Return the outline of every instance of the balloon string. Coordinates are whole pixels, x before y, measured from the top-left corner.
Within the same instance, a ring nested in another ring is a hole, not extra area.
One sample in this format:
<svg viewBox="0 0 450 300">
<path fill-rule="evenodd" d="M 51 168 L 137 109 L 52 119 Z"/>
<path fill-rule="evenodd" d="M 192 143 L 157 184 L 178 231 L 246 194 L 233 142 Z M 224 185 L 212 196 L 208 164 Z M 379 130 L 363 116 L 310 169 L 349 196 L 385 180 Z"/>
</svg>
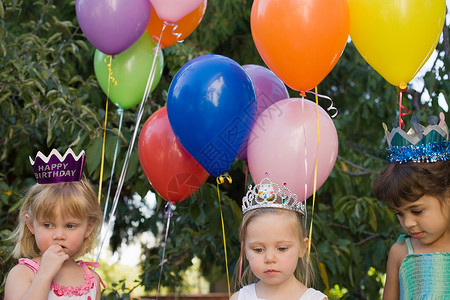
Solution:
<svg viewBox="0 0 450 300">
<path fill-rule="evenodd" d="M 158 299 L 160 291 L 162 272 L 165 259 L 165 254 L 167 245 L 167 241 L 170 223 L 171 217 L 173 216 L 172 203 L 168 202 L 165 207 L 165 215 L 167 218 L 165 236 L 163 248 L 163 252 L 160 265 L 160 270 L 159 279 L 158 283 L 157 290 L 156 300 Z"/>
<path fill-rule="evenodd" d="M 327 111 L 334 110 L 335 112 L 331 117 L 331 118 L 335 118 L 338 114 L 338 110 L 334 105 L 334 103 L 332 99 L 328 96 L 322 95 L 317 93 L 317 86 L 315 89 L 315 92 L 310 91 L 306 91 L 306 93 L 310 93 L 315 95 L 316 99 L 316 103 L 317 101 L 317 97 L 323 98 L 328 100 L 330 101 L 330 105 L 327 109 Z"/>
<path fill-rule="evenodd" d="M 225 179 L 231 184 L 232 182 L 231 176 L 227 175 L 229 174 L 223 174 L 225 175 L 220 175 L 216 180 L 217 184 L 218 200 L 220 212 L 221 219 L 222 233 L 223 238 L 224 250 L 226 268 L 227 280 L 228 293 L 229 299 L 231 296 L 230 285 L 229 274 L 228 265 L 226 245 L 226 240 L 224 224 L 223 214 L 221 206 L 220 195 L 219 185 L 224 183 Z"/>
<path fill-rule="evenodd" d="M 406 108 L 406 107 L 402 105 L 402 96 L 405 91 L 406 93 L 407 88 L 403 88 L 405 89 L 400 89 L 400 91 L 397 95 L 397 103 L 399 106 L 399 126 L 402 130 L 403 129 L 405 128 L 405 124 L 403 120 L 402 121 L 402 116 L 408 115 L 410 114 L 410 110 Z M 405 112 L 401 111 L 403 110 L 407 111 Z"/>
<path fill-rule="evenodd" d="M 108 208 L 109 204 L 109 200 L 111 192 L 113 178 L 115 167 L 116 162 L 118 154 L 119 143 L 121 132 L 122 125 L 123 121 L 123 112 L 124 112 L 122 108 L 119 108 L 117 111 L 120 117 L 119 126 L 117 135 L 115 148 L 114 153 L 113 162 L 111 170 L 109 185 L 106 199 L 105 203 L 103 219 L 103 223 L 105 223 L 106 219 L 106 215 Z"/>
<path fill-rule="evenodd" d="M 318 152 L 320 137 L 320 133 L 319 112 L 318 98 L 317 89 L 317 85 L 315 88 L 316 109 L 317 125 L 318 134 L 317 132 L 317 136 L 316 153 L 315 166 L 314 173 L 313 194 L 312 211 L 311 216 L 311 220 L 309 233 L 308 250 L 308 260 L 310 260 L 311 249 L 312 237 L 313 221 L 315 204 L 316 196 L 317 176 L 318 168 Z"/>
<path fill-rule="evenodd" d="M 102 151 L 101 161 L 100 170 L 99 184 L 98 195 L 98 202 L 100 205 L 101 199 L 102 186 L 103 176 L 104 164 L 105 152 L 106 132 L 107 119 L 108 111 L 108 100 L 107 98 L 105 110 L 105 114 L 103 130 L 103 134 Z M 108 91 L 109 89 L 109 83 L 108 85 Z"/>
<path fill-rule="evenodd" d="M 114 86 L 116 86 L 117 82 L 112 75 L 113 74 L 112 67 L 112 55 L 108 55 L 104 60 L 105 64 L 107 65 L 108 71 L 107 97 L 106 101 L 105 114 L 103 133 L 102 153 L 101 160 L 100 175 L 99 179 L 98 200 L 99 205 L 101 201 L 101 196 L 103 177 L 104 164 L 105 152 L 106 132 L 107 120 L 108 112 L 108 108 L 110 89 L 110 82 L 112 81 Z M 109 59 L 109 61 L 106 60 Z"/>
<path fill-rule="evenodd" d="M 304 142 L 305 159 L 304 164 L 304 177 L 305 179 L 304 184 L 305 182 L 304 191 L 304 201 L 306 201 L 307 197 L 307 193 L 308 183 L 307 179 L 308 169 L 308 163 L 307 154 L 308 156 L 307 150 L 306 135 L 307 135 L 305 126 L 304 125 L 302 126 L 303 132 L 303 136 L 305 137 Z M 301 115 L 302 113 L 301 119 L 304 120 L 304 109 L 305 111 L 304 105 L 304 101 L 301 101 L 302 106 L 302 110 Z"/>
<path fill-rule="evenodd" d="M 114 217 L 117 206 L 119 197 L 121 192 L 123 185 L 128 166 L 128 164 L 137 134 L 139 127 L 140 122 L 143 114 L 144 107 L 150 91 L 150 89 L 153 84 L 155 73 L 157 56 L 160 54 L 160 41 L 159 39 L 155 52 L 153 61 L 147 82 L 143 97 L 141 102 L 136 120 L 135 129 L 127 151 L 126 155 L 122 169 L 113 203 L 112 208 L 109 219 L 107 229 L 102 239 L 101 245 L 99 250 L 98 257 L 100 256 L 106 238 L 112 227 L 113 215 Z M 161 38 L 164 27 L 161 32 Z"/>
</svg>

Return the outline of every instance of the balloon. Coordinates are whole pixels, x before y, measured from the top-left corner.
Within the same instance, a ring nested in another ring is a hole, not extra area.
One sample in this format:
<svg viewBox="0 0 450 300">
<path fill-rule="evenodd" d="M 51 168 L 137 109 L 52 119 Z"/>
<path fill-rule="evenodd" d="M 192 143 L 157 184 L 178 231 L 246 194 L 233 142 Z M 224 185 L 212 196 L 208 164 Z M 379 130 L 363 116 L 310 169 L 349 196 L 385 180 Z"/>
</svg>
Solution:
<svg viewBox="0 0 450 300">
<path fill-rule="evenodd" d="M 131 5 L 128 0 L 75 0 L 76 15 L 80 26 L 87 39 L 92 43 L 92 45 L 100 51 L 107 54 L 116 54 L 120 53 L 128 48 L 139 39 L 144 32 L 150 18 L 150 14 L 151 6 L 148 0 L 134 0 Z"/>
<path fill-rule="evenodd" d="M 228 170 L 242 145 L 247 138 L 255 119 L 257 105 L 255 92 L 251 80 L 241 66 L 229 58 L 219 55 L 210 54 L 201 56 L 191 60 L 180 69 L 174 78 L 169 89 L 167 103 L 168 116 L 174 132 L 183 146 L 210 174 L 217 177 Z"/>
<path fill-rule="evenodd" d="M 317 189 L 325 182 L 332 170 L 336 160 L 338 151 L 338 140 L 337 133 L 332 120 L 323 109 L 319 106 L 319 125 L 320 133 L 319 144 L 317 148 L 318 130 L 316 104 L 308 99 L 291 98 L 280 101 L 266 109 L 257 119 L 250 135 L 247 154 L 250 173 L 254 182 L 258 183 L 265 176 L 265 172 L 268 172 L 269 177 L 280 185 L 286 183 L 291 192 L 296 193 L 300 200 L 306 200 L 313 192 L 315 162 L 318 157 L 317 172 Z M 305 193 L 305 184 L 308 186 Z"/>
<path fill-rule="evenodd" d="M 118 83 L 115 86 L 111 81 L 108 88 L 108 81 L 110 74 L 108 67 L 109 59 L 106 54 L 102 53 L 98 50 L 95 51 L 94 60 L 94 71 L 100 86 L 102 89 L 116 105 L 124 109 L 130 108 L 136 105 L 142 101 L 147 83 L 155 56 L 154 53 L 155 43 L 148 34 L 144 33 L 138 41 L 125 51 L 115 56 L 111 61 L 111 77 Z M 160 55 L 156 55 L 155 73 L 150 92 L 155 89 L 161 78 L 164 60 L 160 50 Z"/>
<path fill-rule="evenodd" d="M 174 202 L 178 202 L 184 200 L 196 191 L 205 182 L 209 175 L 204 169 L 181 145 L 174 134 L 168 119 L 166 106 L 151 115 L 144 125 L 139 136 L 138 149 L 139 158 L 141 166 L 149 182 L 157 193 L 167 201 Z"/>
<path fill-rule="evenodd" d="M 177 26 L 170 25 L 164 29 L 162 35 L 160 44 L 161 48 L 168 47 L 173 45 L 180 41 L 180 42 L 192 33 L 200 23 L 204 15 L 206 8 L 207 4 L 207 0 L 204 0 L 197 8 L 174 24 Z M 161 34 L 162 28 L 163 30 L 164 21 L 160 19 L 156 13 L 153 7 L 151 13 L 150 21 L 146 29 L 148 34 L 157 42 Z"/>
<path fill-rule="evenodd" d="M 260 115 L 265 109 L 277 101 L 289 98 L 289 94 L 283 82 L 269 69 L 265 67 L 257 65 L 248 64 L 242 66 L 243 68 L 251 79 L 255 88 L 257 104 L 257 110 L 256 117 Z M 247 160 L 247 140 L 243 145 L 238 154 L 237 157 L 242 160 Z"/>
<path fill-rule="evenodd" d="M 445 0 L 384 0 L 348 0 L 351 18 L 350 36 L 358 51 L 369 64 L 392 85 L 406 88 L 406 84 L 411 81 L 430 56 L 437 44 L 444 25 L 446 8 Z M 407 45 L 407 41 L 414 41 L 414 45 Z"/>
<path fill-rule="evenodd" d="M 164 21 L 171 23 L 175 23 L 191 12 L 199 6 L 204 0 L 150 0 L 150 1 L 159 17 Z"/>
<path fill-rule="evenodd" d="M 348 38 L 349 28 L 349 13 L 347 0 L 254 0 L 251 12 L 251 31 L 257 50 L 268 67 L 287 85 L 296 91 L 304 91 L 312 89 L 320 83 L 333 68 L 342 54 Z"/>
</svg>

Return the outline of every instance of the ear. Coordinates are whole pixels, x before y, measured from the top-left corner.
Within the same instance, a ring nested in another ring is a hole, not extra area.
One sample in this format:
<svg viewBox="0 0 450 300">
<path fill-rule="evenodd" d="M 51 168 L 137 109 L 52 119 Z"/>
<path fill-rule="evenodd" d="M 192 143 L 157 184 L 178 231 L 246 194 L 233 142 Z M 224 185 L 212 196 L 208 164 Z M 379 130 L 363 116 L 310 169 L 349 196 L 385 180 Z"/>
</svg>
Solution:
<svg viewBox="0 0 450 300">
<path fill-rule="evenodd" d="M 89 237 L 90 233 L 91 234 L 95 227 L 96 222 L 95 221 L 95 220 L 90 219 L 88 222 L 87 229 L 85 233 L 85 238 Z"/>
<path fill-rule="evenodd" d="M 27 227 L 34 236 L 35 233 L 33 223 L 33 221 L 30 215 L 29 214 L 25 214 L 24 219 L 25 219 L 25 223 Z"/>
<path fill-rule="evenodd" d="M 306 236 L 303 241 L 303 245 L 301 244 L 300 243 L 299 252 L 299 257 L 301 260 L 304 256 L 308 248 L 309 242 L 309 240 Z"/>
</svg>

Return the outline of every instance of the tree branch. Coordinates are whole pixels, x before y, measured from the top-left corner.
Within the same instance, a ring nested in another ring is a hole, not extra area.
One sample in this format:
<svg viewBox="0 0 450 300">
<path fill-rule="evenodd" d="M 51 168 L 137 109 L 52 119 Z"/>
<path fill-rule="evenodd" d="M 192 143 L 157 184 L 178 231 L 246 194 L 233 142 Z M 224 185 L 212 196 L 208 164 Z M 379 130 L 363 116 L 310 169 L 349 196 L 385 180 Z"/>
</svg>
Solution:
<svg viewBox="0 0 450 300">
<path fill-rule="evenodd" d="M 360 232 L 364 234 L 369 236 L 366 238 L 354 244 L 357 246 L 360 246 L 365 243 L 373 239 L 383 237 L 381 234 L 367 231 L 362 231 Z M 334 223 L 330 223 L 330 227 L 331 226 L 344 229 L 348 231 L 350 231 L 350 227 L 345 225 Z"/>
</svg>

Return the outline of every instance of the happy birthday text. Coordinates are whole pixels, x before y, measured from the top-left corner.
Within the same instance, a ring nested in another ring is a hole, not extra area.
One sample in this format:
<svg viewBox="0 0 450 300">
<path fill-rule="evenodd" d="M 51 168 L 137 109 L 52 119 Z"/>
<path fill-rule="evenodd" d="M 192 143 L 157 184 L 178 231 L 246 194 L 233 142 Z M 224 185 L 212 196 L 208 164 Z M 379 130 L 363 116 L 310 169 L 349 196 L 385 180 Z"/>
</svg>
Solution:
<svg viewBox="0 0 450 300">
<path fill-rule="evenodd" d="M 67 163 L 56 163 L 58 164 L 54 164 L 42 166 L 38 166 L 38 169 L 39 173 L 34 173 L 34 174 L 37 179 L 48 178 L 59 177 L 70 176 L 74 176 L 76 170 L 65 170 L 69 164 Z"/>
</svg>

